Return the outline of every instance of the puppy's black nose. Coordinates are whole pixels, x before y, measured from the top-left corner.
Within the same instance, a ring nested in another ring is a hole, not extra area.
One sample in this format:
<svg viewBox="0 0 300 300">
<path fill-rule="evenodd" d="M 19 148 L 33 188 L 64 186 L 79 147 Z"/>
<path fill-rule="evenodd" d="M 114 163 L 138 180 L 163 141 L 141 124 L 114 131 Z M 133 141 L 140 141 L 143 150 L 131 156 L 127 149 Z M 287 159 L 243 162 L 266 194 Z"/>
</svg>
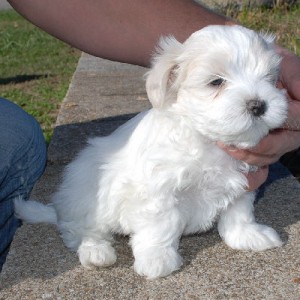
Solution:
<svg viewBox="0 0 300 300">
<path fill-rule="evenodd" d="M 266 109 L 266 105 L 265 101 L 259 100 L 249 100 L 246 105 L 249 112 L 250 113 L 254 116 L 257 117 L 261 116 L 265 113 Z"/>
</svg>

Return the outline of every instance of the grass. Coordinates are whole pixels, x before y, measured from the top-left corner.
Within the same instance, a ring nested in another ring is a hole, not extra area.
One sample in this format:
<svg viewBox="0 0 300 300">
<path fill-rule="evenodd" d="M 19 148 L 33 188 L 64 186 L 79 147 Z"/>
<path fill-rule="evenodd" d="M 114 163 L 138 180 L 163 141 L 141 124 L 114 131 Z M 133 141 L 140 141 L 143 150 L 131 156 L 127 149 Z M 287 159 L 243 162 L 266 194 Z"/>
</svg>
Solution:
<svg viewBox="0 0 300 300">
<path fill-rule="evenodd" d="M 265 8 L 260 8 L 244 9 L 240 11 L 232 11 L 229 9 L 227 9 L 226 14 L 233 17 L 237 20 L 242 24 L 248 27 L 258 31 L 273 33 L 275 34 L 277 39 L 277 43 L 289 49 L 300 56 L 300 5 L 296 4 L 292 6 L 282 5 L 278 5 L 271 9 Z"/>
<path fill-rule="evenodd" d="M 49 142 L 51 138 L 53 129 L 60 105 L 67 91 L 71 77 L 76 67 L 80 55 L 79 51 L 72 48 L 60 41 L 43 32 L 25 20 L 13 11 L 2 11 L 0 17 L 0 95 L 16 103 L 38 120 L 42 127 L 46 141 Z"/>
<path fill-rule="evenodd" d="M 28 112 L 37 118 L 41 125 L 48 143 L 51 138 L 53 129 L 60 105 L 67 91 L 69 83 L 76 66 L 80 52 L 68 46 L 38 29 L 12 11 L 5 11 L 0 13 L 0 95 L 15 102 Z M 265 8 L 255 8 L 251 9 L 245 8 L 241 10 L 228 6 L 222 13 L 232 17 L 244 25 L 250 28 L 276 34 L 279 43 L 300 55 L 300 8 L 299 4 L 291 7 L 282 5 L 278 5 L 271 9 Z M 300 154 L 296 160 L 294 155 L 290 161 L 293 167 L 300 165 Z M 300 166 L 295 170 L 300 174 Z"/>
</svg>

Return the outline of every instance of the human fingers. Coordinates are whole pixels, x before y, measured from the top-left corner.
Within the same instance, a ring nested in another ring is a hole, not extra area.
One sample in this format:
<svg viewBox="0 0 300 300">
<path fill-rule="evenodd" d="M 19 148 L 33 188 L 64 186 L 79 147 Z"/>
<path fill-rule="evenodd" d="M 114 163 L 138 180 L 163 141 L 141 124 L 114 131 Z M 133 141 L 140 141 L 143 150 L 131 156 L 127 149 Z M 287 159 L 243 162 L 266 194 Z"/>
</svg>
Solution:
<svg viewBox="0 0 300 300">
<path fill-rule="evenodd" d="M 259 188 L 266 180 L 268 176 L 269 169 L 267 166 L 259 168 L 256 172 L 249 172 L 246 176 L 246 177 L 248 181 L 248 189 L 249 191 L 253 191 Z"/>
<path fill-rule="evenodd" d="M 261 141 L 256 147 L 249 149 L 238 149 L 233 147 L 229 147 L 221 143 L 217 143 L 219 147 L 223 149 L 227 153 L 238 160 L 244 161 L 249 164 L 261 167 L 264 166 L 269 165 L 279 160 L 282 155 L 299 147 L 300 147 L 300 131 L 281 130 L 277 130 L 272 132 L 267 136 L 261 140 Z"/>
<path fill-rule="evenodd" d="M 300 101 L 300 58 L 296 55 L 290 51 L 280 46 L 276 46 L 276 50 L 279 55 L 281 55 L 282 59 L 280 69 L 280 82 L 279 86 L 281 86 L 286 89 L 290 97 L 294 100 Z"/>
<path fill-rule="evenodd" d="M 285 123 L 282 127 L 289 130 L 300 130 L 300 101 L 293 100 L 289 100 L 288 111 L 288 117 Z M 300 86 L 300 81 L 299 83 L 299 88 Z"/>
</svg>

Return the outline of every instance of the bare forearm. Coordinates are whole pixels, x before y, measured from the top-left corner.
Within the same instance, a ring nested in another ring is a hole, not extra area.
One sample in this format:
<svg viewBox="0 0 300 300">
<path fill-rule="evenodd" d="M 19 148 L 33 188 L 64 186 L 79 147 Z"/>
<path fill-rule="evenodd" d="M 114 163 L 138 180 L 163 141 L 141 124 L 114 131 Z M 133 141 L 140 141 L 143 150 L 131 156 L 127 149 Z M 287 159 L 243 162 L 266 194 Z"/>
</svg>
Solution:
<svg viewBox="0 0 300 300">
<path fill-rule="evenodd" d="M 191 33 L 210 24 L 223 24 L 228 20 L 223 16 L 218 15 L 196 4 L 190 0 L 118 0 L 31 0 L 9 0 L 10 4 L 22 15 L 40 28 L 73 46 L 93 55 L 114 60 L 149 66 L 150 57 L 160 36 L 173 34 L 179 41 L 184 41 Z"/>
</svg>

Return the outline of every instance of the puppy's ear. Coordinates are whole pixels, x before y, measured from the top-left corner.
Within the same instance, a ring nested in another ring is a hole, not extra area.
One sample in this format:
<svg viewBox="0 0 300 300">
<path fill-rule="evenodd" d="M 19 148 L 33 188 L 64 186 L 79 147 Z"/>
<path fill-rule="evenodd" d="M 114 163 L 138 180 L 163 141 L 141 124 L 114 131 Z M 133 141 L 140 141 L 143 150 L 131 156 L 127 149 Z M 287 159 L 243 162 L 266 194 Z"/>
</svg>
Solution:
<svg viewBox="0 0 300 300">
<path fill-rule="evenodd" d="M 177 41 L 174 37 L 161 38 L 158 46 L 157 53 L 154 57 L 152 63 L 152 67 L 146 75 L 146 88 L 149 99 L 151 103 L 154 108 L 160 108 L 164 106 L 171 101 L 169 93 L 170 88 L 174 79 L 174 75 L 177 67 L 177 63 L 176 60 L 183 50 L 183 45 Z"/>
<path fill-rule="evenodd" d="M 270 33 L 261 31 L 260 30 L 259 34 L 265 41 L 268 44 L 273 44 L 275 42 L 276 38 L 275 34 Z"/>
</svg>

